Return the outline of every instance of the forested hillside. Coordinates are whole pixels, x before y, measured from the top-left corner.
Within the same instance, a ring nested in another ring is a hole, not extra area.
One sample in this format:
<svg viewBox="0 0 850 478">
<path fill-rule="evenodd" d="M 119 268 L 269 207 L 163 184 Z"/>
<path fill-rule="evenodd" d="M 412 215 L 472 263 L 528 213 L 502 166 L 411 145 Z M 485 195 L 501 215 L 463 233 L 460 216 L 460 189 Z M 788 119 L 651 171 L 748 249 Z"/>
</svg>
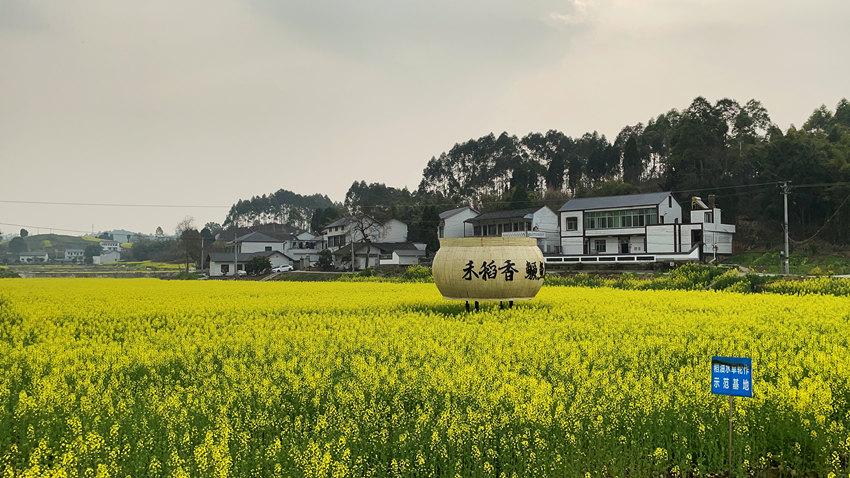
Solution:
<svg viewBox="0 0 850 478">
<path fill-rule="evenodd" d="M 411 223 L 411 239 L 436 243 L 435 232 L 438 212 L 462 204 L 472 204 L 483 209 L 518 207 L 545 203 L 556 208 L 569 196 L 578 196 L 672 190 L 685 205 L 689 196 L 715 194 L 727 220 L 739 224 L 738 245 L 745 248 L 775 245 L 781 234 L 782 200 L 779 183 L 788 180 L 792 186 L 789 209 L 792 238 L 797 246 L 818 240 L 842 245 L 850 242 L 850 103 L 843 98 L 833 110 L 821 105 L 798 127 L 791 126 L 785 132 L 772 123 L 768 110 L 756 99 L 741 103 L 725 98 L 713 103 L 699 96 L 684 110 L 673 109 L 643 122 L 625 126 L 614 139 L 593 131 L 574 138 L 560 131 L 533 132 L 521 137 L 507 133 L 491 134 L 461 142 L 427 162 L 420 185 L 415 192 L 378 183 L 354 182 L 342 204 L 333 205 L 326 195 L 301 196 L 284 190 L 235 204 L 225 223 L 273 219 L 302 227 L 309 225 L 314 229 L 348 211 L 356 210 L 397 217 Z"/>
</svg>

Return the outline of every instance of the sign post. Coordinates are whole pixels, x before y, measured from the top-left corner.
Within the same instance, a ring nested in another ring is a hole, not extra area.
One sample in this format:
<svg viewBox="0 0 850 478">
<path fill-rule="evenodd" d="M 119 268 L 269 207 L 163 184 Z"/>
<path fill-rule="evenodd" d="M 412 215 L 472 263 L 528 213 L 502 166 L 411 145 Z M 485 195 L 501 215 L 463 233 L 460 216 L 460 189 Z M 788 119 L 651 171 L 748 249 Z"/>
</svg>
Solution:
<svg viewBox="0 0 850 478">
<path fill-rule="evenodd" d="M 729 476 L 732 477 L 733 433 L 734 399 L 737 396 L 752 398 L 752 358 L 713 356 L 711 362 L 711 373 L 712 379 L 711 388 L 712 394 L 727 395 L 729 402 L 729 417 L 728 456 Z"/>
</svg>

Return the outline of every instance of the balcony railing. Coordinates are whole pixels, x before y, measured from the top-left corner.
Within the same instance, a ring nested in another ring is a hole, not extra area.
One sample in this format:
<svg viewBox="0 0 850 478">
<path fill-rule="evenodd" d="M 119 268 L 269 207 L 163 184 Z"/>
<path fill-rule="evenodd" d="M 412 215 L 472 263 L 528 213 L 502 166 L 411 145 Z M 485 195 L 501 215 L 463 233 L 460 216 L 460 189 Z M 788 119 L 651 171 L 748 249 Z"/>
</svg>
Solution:
<svg viewBox="0 0 850 478">
<path fill-rule="evenodd" d="M 528 237 L 540 239 L 544 239 L 546 237 L 545 232 L 541 231 L 512 231 L 510 232 L 503 232 L 501 237 Z"/>
</svg>

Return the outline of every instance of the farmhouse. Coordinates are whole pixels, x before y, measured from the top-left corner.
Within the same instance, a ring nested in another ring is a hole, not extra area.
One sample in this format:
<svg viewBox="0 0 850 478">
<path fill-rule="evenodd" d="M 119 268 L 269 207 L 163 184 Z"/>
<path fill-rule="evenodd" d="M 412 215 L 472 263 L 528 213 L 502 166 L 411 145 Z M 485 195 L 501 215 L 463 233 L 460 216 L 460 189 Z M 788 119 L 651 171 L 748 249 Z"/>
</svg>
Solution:
<svg viewBox="0 0 850 478">
<path fill-rule="evenodd" d="M 355 269 L 361 270 L 367 267 L 398 265 L 411 265 L 418 264 L 420 259 L 426 255 L 426 244 L 409 242 L 376 243 L 356 242 L 354 246 Z M 338 249 L 334 252 L 335 263 L 342 265 L 348 264 L 350 268 L 352 251 L 350 244 Z"/>
<path fill-rule="evenodd" d="M 465 220 L 464 223 L 472 226 L 472 236 L 479 237 L 499 236 L 504 237 L 529 237 L 537 239 L 538 247 L 545 253 L 559 253 L 560 245 L 558 230 L 558 216 L 547 206 L 520 209 L 495 211 L 483 213 Z M 443 237 L 461 237 L 447 235 Z"/>
<path fill-rule="evenodd" d="M 561 257 L 546 258 L 549 263 L 568 262 L 579 262 L 680 261 L 702 259 L 705 254 L 718 255 L 731 254 L 735 226 L 721 223 L 721 210 L 715 206 L 712 198 L 707 206 L 700 198 L 693 198 L 689 223 L 684 223 L 682 208 L 670 192 L 658 192 L 641 194 L 571 199 L 560 208 Z"/>
<path fill-rule="evenodd" d="M 93 264 L 98 265 L 102 265 L 113 264 L 120 260 L 120 254 L 118 251 L 110 250 L 108 251 L 103 251 L 100 255 L 92 257 Z"/>
<path fill-rule="evenodd" d="M 335 251 L 349 243 L 363 241 L 367 238 L 373 243 L 407 242 L 408 226 L 404 222 L 394 219 L 381 222 L 368 217 L 359 218 L 345 217 L 333 222 L 324 227 L 321 231 L 325 248 Z"/>
<path fill-rule="evenodd" d="M 26 264 L 40 263 L 44 263 L 48 262 L 49 258 L 48 253 L 44 251 L 33 251 L 31 252 L 22 252 L 18 254 L 18 262 Z"/>
<path fill-rule="evenodd" d="M 84 249 L 64 249 L 64 261 L 69 262 L 82 262 L 84 259 Z"/>
<path fill-rule="evenodd" d="M 295 261 L 290 257 L 284 253 L 278 250 L 264 250 L 256 252 L 240 252 L 235 254 L 232 250 L 229 252 L 216 252 L 210 253 L 207 257 L 210 277 L 233 276 L 234 262 L 236 262 L 236 269 L 241 271 L 245 269 L 245 264 L 256 257 L 264 257 L 268 258 L 273 268 L 283 265 L 294 265 Z"/>
<path fill-rule="evenodd" d="M 103 251 L 109 251 L 120 252 L 121 250 L 120 242 L 113 240 L 101 240 L 100 245 Z"/>
</svg>

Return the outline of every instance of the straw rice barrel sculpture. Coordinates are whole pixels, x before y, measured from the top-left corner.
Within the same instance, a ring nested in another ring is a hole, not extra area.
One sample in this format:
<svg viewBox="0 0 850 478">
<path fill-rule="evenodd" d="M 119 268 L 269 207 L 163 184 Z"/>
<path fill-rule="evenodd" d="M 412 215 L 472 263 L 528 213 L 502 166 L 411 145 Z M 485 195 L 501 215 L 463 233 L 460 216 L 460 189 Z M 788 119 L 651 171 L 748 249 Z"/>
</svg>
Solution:
<svg viewBox="0 0 850 478">
<path fill-rule="evenodd" d="M 440 240 L 440 247 L 433 261 L 433 275 L 435 283 L 444 298 L 459 300 L 520 300 L 533 298 L 542 286 L 545 269 L 544 257 L 534 238 L 522 237 L 470 237 L 466 238 L 448 238 Z"/>
</svg>

